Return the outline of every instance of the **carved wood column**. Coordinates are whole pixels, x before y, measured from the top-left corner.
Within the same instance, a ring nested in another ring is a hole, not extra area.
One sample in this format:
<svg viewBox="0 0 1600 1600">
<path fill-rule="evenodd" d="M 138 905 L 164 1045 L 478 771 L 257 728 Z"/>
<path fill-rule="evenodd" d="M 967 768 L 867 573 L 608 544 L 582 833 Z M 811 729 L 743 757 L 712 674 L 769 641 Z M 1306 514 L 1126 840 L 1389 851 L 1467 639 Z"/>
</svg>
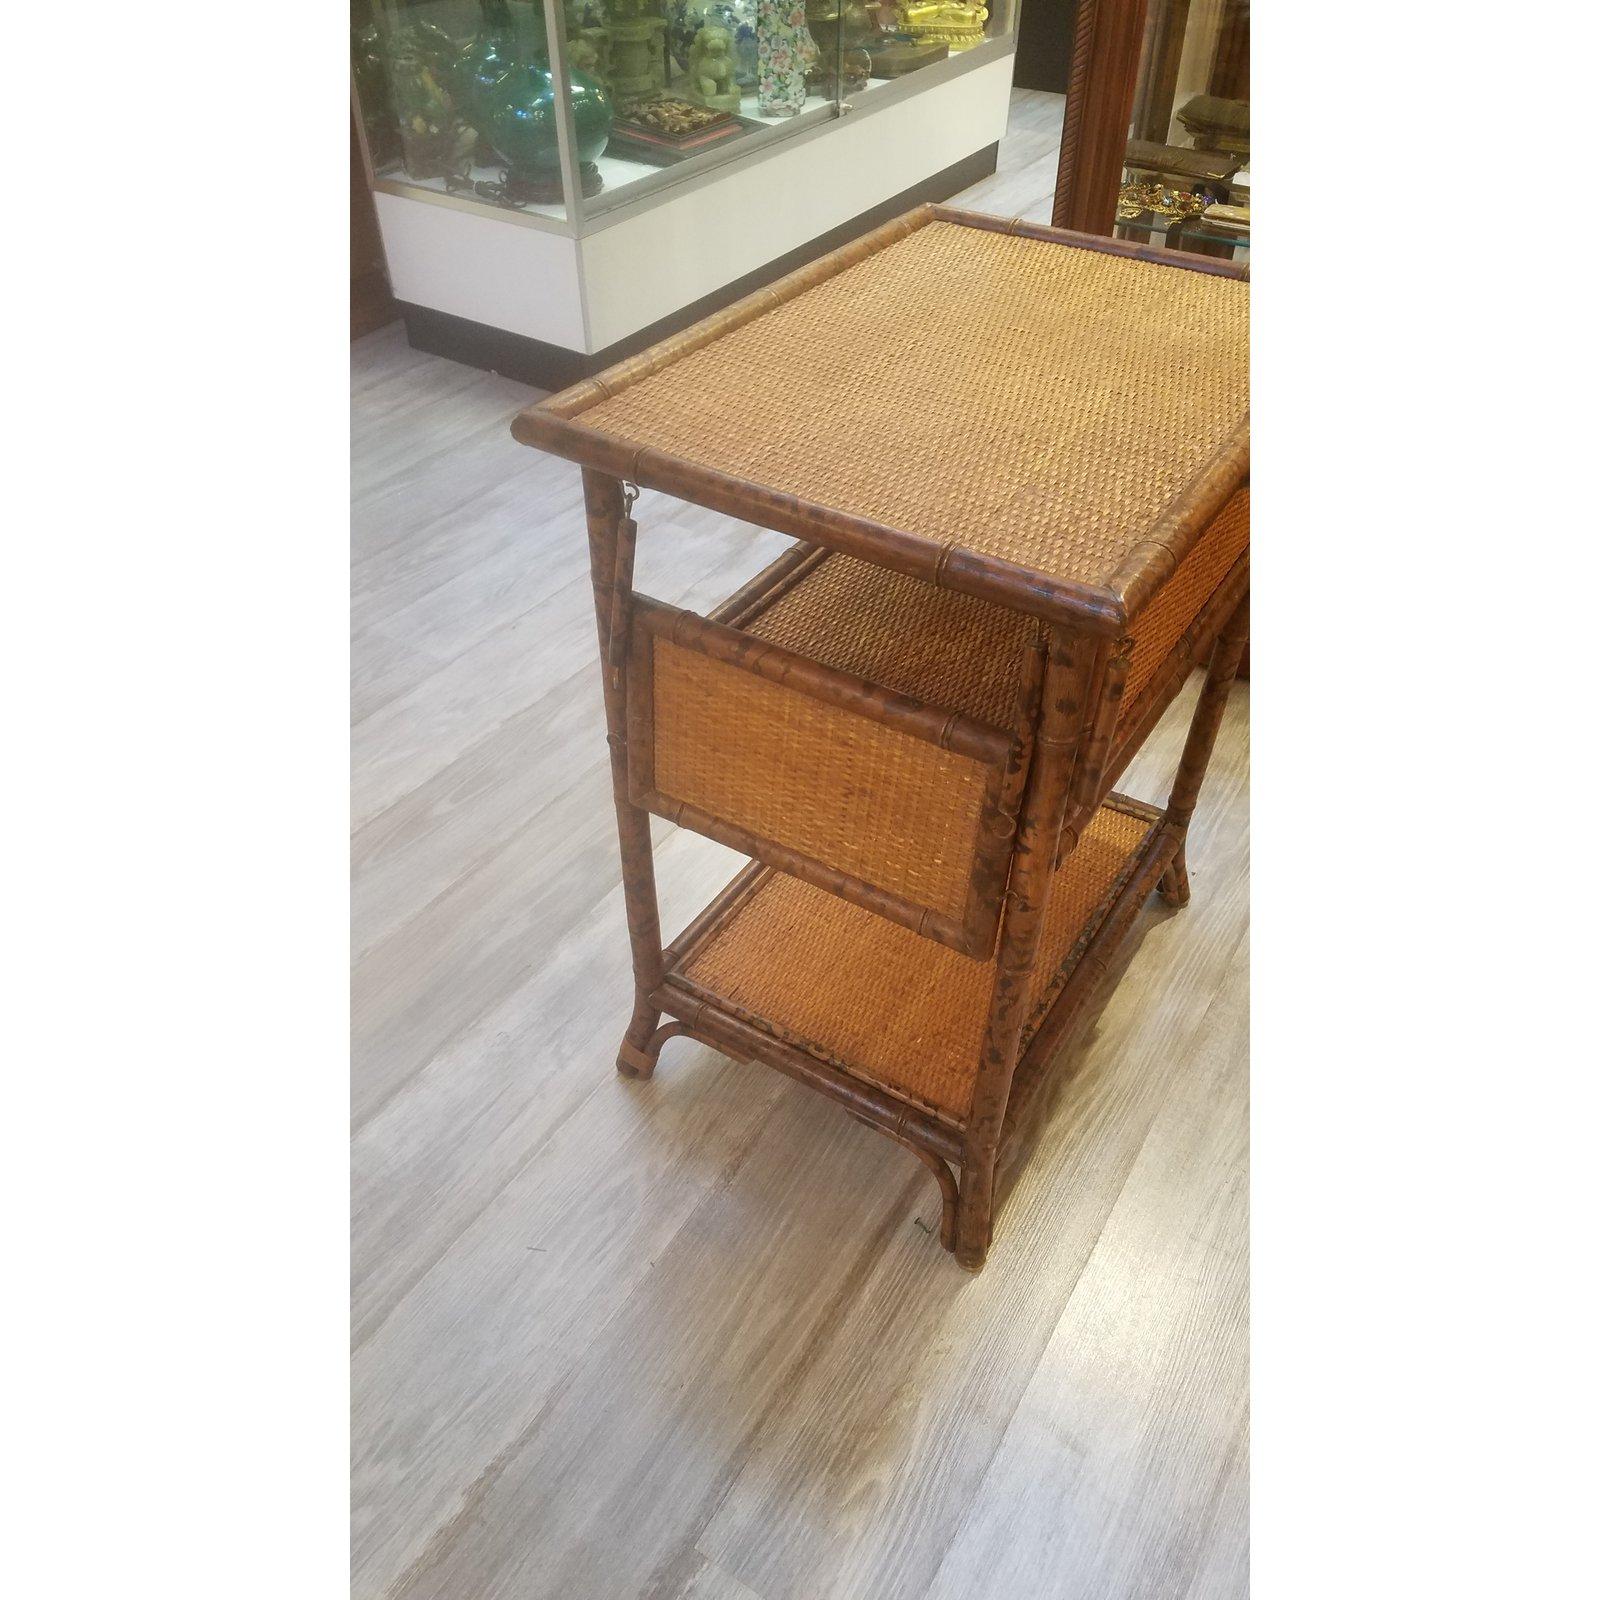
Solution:
<svg viewBox="0 0 1600 1600">
<path fill-rule="evenodd" d="M 1078 0 L 1053 219 L 1056 226 L 1103 235 L 1112 234 L 1145 31 L 1147 0 Z"/>
</svg>

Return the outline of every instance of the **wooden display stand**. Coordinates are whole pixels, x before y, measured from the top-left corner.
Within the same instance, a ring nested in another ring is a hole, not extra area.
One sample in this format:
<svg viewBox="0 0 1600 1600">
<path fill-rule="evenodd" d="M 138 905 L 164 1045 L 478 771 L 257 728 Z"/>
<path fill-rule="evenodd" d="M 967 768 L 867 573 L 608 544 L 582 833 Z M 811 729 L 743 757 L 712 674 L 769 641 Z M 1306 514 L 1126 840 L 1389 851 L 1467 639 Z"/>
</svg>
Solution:
<svg viewBox="0 0 1600 1600">
<path fill-rule="evenodd" d="M 1069 1024 L 1092 997 L 1148 894 L 1186 903 L 1185 838 L 1248 629 L 1247 268 L 925 206 L 643 355 L 520 414 L 515 437 L 582 464 L 636 997 L 617 1065 L 628 1076 L 649 1077 L 665 1040 L 681 1033 L 802 1080 L 920 1157 L 940 1183 L 944 1243 L 969 1270 L 981 1268 L 991 1239 L 995 1171 Z M 704 618 L 633 593 L 633 486 L 651 487 L 792 535 L 802 543 Z M 663 815 L 752 856 L 752 864 L 668 946 L 658 926 L 649 814 Z M 1159 809 L 1113 792 L 1114 783 L 1196 665 L 1208 671 L 1170 796 Z M 969 314 L 930 325 L 919 286 L 981 283 Z M 896 353 L 864 364 L 861 348 Z"/>
</svg>

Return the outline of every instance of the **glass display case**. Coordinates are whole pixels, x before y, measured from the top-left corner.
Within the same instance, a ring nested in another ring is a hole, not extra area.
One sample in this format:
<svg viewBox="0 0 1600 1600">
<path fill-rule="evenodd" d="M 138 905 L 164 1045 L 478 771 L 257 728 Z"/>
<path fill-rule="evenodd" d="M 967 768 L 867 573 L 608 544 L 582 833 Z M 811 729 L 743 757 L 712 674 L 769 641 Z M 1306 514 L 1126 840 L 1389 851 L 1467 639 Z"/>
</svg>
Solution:
<svg viewBox="0 0 1600 1600">
<path fill-rule="evenodd" d="M 465 198 L 551 220 L 593 216 L 851 111 L 868 109 L 883 94 L 922 86 L 1009 48 L 1015 31 L 1013 0 L 986 6 L 958 0 L 510 0 L 357 0 L 353 16 L 354 77 L 372 175 L 377 182 Z"/>
<path fill-rule="evenodd" d="M 402 305 L 543 342 L 581 359 L 552 375 L 566 378 L 689 311 L 702 311 L 730 285 L 750 288 L 764 268 L 840 242 L 840 229 L 871 224 L 885 207 L 947 196 L 993 168 L 993 149 L 1004 127 L 1018 0 L 511 0 L 356 0 L 352 15 L 353 89 L 396 294 Z M 507 276 L 546 284 L 545 311 L 567 307 L 566 322 L 508 311 Z"/>
</svg>

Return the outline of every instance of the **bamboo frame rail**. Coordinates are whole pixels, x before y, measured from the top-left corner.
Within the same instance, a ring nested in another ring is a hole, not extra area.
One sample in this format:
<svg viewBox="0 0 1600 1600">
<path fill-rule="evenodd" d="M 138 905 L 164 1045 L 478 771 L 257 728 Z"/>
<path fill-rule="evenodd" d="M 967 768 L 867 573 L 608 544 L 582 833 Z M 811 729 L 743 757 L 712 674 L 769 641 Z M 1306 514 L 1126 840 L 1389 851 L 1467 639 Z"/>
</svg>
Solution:
<svg viewBox="0 0 1600 1600">
<path fill-rule="evenodd" d="M 1137 296 L 1188 283 L 1176 305 L 1217 294 L 1217 316 L 1238 316 L 1245 271 L 1225 262 L 938 207 L 922 207 L 618 367 L 520 414 L 514 436 L 581 465 L 634 991 L 616 1065 L 626 1077 L 650 1078 L 666 1042 L 683 1036 L 803 1082 L 923 1161 L 939 1185 L 942 1243 L 967 1270 L 981 1269 L 993 1236 L 996 1170 L 1030 1115 L 1066 1029 L 1095 1000 L 1152 892 L 1177 907 L 1189 900 L 1185 842 L 1248 630 L 1248 411 L 1219 417 L 1199 449 L 1166 438 L 1159 405 L 1143 439 L 1107 437 L 1103 448 L 1183 461 L 1142 504 L 1139 526 L 1082 545 L 1108 553 L 1093 570 L 1035 566 L 781 489 L 587 421 L 585 417 L 780 312 L 803 331 L 810 295 L 934 226 L 1014 239 L 1030 272 L 1091 253 L 1108 293 Z M 702 617 L 634 593 L 634 496 L 654 488 L 789 534 L 801 542 Z M 662 944 L 651 852 L 652 811 L 755 858 L 670 944 Z M 883 623 L 851 572 L 903 573 L 897 595 L 948 592 L 916 615 L 943 618 L 974 656 L 966 689 L 963 662 L 861 636 L 830 660 L 792 642 Z M 1112 790 L 1192 671 L 1207 670 L 1168 800 L 1158 808 Z M 976 391 L 950 397 L 981 425 L 987 397 Z M 999 675 L 974 642 L 1005 653 Z M 763 636 L 781 614 L 791 631 Z"/>
</svg>

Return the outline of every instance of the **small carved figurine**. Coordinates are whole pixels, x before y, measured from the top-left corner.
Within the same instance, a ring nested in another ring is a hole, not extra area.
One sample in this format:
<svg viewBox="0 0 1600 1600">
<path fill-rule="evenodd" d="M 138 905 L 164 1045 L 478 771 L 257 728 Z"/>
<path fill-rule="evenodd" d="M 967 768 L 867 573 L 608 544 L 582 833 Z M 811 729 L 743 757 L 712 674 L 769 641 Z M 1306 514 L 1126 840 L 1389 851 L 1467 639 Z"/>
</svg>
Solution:
<svg viewBox="0 0 1600 1600">
<path fill-rule="evenodd" d="M 405 173 L 415 179 L 466 177 L 477 135 L 463 124 L 449 92 L 440 84 L 415 35 L 405 30 L 392 38 L 389 57 L 389 74 Z"/>
<path fill-rule="evenodd" d="M 715 24 L 708 24 L 698 29 L 690 54 L 686 97 L 710 108 L 738 113 L 741 97 L 735 78 L 735 65 L 732 52 L 732 36 L 727 28 Z"/>
<path fill-rule="evenodd" d="M 625 108 L 660 93 L 666 88 L 667 74 L 663 41 L 668 22 L 660 12 L 660 0 L 609 0 L 605 30 L 610 42 L 608 63 L 609 85 L 619 107 Z"/>
<path fill-rule="evenodd" d="M 607 57 L 609 53 L 609 38 L 601 31 L 598 39 L 585 35 L 569 36 L 568 59 L 571 67 L 588 75 L 603 86 L 607 86 L 609 78 Z"/>
</svg>

